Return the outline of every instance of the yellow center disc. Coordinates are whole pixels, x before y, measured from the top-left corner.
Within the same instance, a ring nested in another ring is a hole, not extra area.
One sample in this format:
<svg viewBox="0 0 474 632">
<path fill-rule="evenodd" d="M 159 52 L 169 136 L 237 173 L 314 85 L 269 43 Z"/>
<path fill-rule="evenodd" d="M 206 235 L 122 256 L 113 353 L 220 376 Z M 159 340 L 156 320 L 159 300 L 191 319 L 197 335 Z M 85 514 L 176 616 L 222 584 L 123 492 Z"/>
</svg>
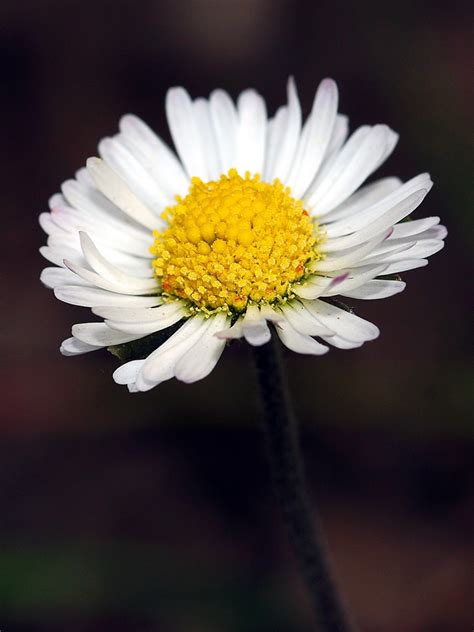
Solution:
<svg viewBox="0 0 474 632">
<path fill-rule="evenodd" d="M 243 311 L 249 301 L 257 303 L 270 303 L 282 300 L 290 294 L 292 284 L 302 279 L 308 263 L 319 258 L 316 247 L 319 241 L 318 232 L 301 201 L 291 197 L 290 190 L 276 180 L 271 184 L 262 182 L 259 175 L 241 177 L 234 168 L 217 181 L 204 182 L 194 177 L 188 195 L 184 198 L 176 196 L 177 204 L 166 209 L 162 216 L 170 225 L 162 232 L 154 231 L 155 240 L 150 252 L 154 255 L 153 267 L 165 294 L 189 300 L 195 309 L 207 311 L 221 310 Z"/>
</svg>

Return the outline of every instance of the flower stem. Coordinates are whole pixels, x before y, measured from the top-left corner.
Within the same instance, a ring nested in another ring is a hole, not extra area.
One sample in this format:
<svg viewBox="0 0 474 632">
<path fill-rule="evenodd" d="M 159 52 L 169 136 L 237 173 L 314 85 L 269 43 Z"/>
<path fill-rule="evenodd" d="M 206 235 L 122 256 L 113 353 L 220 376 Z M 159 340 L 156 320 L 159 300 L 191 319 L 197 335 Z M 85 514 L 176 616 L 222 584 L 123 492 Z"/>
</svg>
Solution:
<svg viewBox="0 0 474 632">
<path fill-rule="evenodd" d="M 331 574 L 323 535 L 315 508 L 311 505 L 306 489 L 305 478 L 296 421 L 289 397 L 284 369 L 277 340 L 273 334 L 270 342 L 262 346 L 254 347 L 254 355 L 263 403 L 264 430 L 267 442 L 274 485 L 294 553 L 312 599 L 318 625 L 321 632 L 348 632 L 352 629 L 344 610 Z"/>
</svg>

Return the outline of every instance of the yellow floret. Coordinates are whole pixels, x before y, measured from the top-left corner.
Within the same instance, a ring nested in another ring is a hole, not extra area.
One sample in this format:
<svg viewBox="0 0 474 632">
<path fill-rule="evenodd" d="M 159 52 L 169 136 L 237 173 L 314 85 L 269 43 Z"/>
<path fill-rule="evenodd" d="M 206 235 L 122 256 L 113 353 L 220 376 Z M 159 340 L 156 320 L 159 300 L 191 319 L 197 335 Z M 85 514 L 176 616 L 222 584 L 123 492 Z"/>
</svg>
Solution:
<svg viewBox="0 0 474 632">
<path fill-rule="evenodd" d="M 234 168 L 217 181 L 203 182 L 195 176 L 185 199 L 177 196 L 177 205 L 166 208 L 162 215 L 169 225 L 163 232 L 153 231 L 154 243 L 150 250 L 154 256 L 153 267 L 165 293 L 171 297 L 184 298 L 194 303 L 194 309 L 210 310 L 223 309 L 239 312 L 244 310 L 249 300 L 259 303 L 270 303 L 283 300 L 291 293 L 291 284 L 299 281 L 304 277 L 309 263 L 319 259 L 318 245 L 323 237 L 304 208 L 303 202 L 292 197 L 289 190 L 276 180 L 271 184 L 261 182 L 259 174 L 251 176 L 248 172 L 242 178 Z"/>
</svg>

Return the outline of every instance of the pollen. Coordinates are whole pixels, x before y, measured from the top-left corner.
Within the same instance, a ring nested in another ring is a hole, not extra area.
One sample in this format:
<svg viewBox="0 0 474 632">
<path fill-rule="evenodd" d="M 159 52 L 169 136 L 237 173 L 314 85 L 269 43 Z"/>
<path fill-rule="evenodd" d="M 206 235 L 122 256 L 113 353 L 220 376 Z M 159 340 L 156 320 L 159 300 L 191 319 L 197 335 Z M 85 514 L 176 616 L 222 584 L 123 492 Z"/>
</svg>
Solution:
<svg viewBox="0 0 474 632">
<path fill-rule="evenodd" d="M 312 221 L 301 200 L 293 198 L 290 190 L 277 179 L 271 184 L 261 181 L 259 174 L 251 175 L 248 171 L 243 178 L 234 168 L 218 180 L 206 182 L 194 176 L 187 197 L 176 196 L 176 205 L 166 208 L 162 215 L 168 226 L 164 231 L 153 231 L 154 242 L 151 248 L 153 269 L 166 296 L 187 299 L 196 310 L 242 312 L 249 302 L 270 304 L 290 297 L 292 285 L 302 280 L 307 272 L 308 264 L 319 259 L 318 248 L 321 238 L 318 228 Z"/>
</svg>

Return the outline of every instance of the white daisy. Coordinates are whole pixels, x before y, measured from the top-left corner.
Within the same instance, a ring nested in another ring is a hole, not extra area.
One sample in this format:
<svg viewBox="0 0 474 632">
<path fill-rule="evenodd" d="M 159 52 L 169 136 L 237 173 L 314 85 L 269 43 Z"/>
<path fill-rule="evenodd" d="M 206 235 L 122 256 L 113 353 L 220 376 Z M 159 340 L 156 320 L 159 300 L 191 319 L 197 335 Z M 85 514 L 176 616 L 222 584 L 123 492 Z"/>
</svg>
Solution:
<svg viewBox="0 0 474 632">
<path fill-rule="evenodd" d="M 41 278 L 60 300 L 89 308 L 104 321 L 76 324 L 60 348 L 64 355 L 74 355 L 133 341 L 174 326 L 168 338 L 146 358 L 128 362 L 115 371 L 114 380 L 134 391 L 145 391 L 173 377 L 188 383 L 204 378 L 214 369 L 228 339 L 244 337 L 251 345 L 264 345 L 270 338 L 269 322 L 287 348 L 300 353 L 319 355 L 327 353 L 329 344 L 342 349 L 356 348 L 379 335 L 378 327 L 333 303 L 333 296 L 375 300 L 401 292 L 406 284 L 392 275 L 426 265 L 428 257 L 442 248 L 446 233 L 437 216 L 403 222 L 418 206 L 432 186 L 429 174 L 422 174 L 404 183 L 392 176 L 359 187 L 392 153 L 399 136 L 385 125 L 361 126 L 348 137 L 348 117 L 337 113 L 338 94 L 335 82 L 325 78 L 317 90 L 310 115 L 304 123 L 294 82 L 289 79 L 287 104 L 279 108 L 273 118 L 268 118 L 264 99 L 253 90 L 244 90 L 235 104 L 226 92 L 216 89 L 209 98 L 192 100 L 183 87 L 169 90 L 165 110 L 178 158 L 150 128 L 134 115 L 123 116 L 118 134 L 99 143 L 100 158 L 93 158 L 49 200 L 51 212 L 40 215 L 40 222 L 49 239 L 40 252 L 55 266 L 44 269 Z"/>
</svg>

